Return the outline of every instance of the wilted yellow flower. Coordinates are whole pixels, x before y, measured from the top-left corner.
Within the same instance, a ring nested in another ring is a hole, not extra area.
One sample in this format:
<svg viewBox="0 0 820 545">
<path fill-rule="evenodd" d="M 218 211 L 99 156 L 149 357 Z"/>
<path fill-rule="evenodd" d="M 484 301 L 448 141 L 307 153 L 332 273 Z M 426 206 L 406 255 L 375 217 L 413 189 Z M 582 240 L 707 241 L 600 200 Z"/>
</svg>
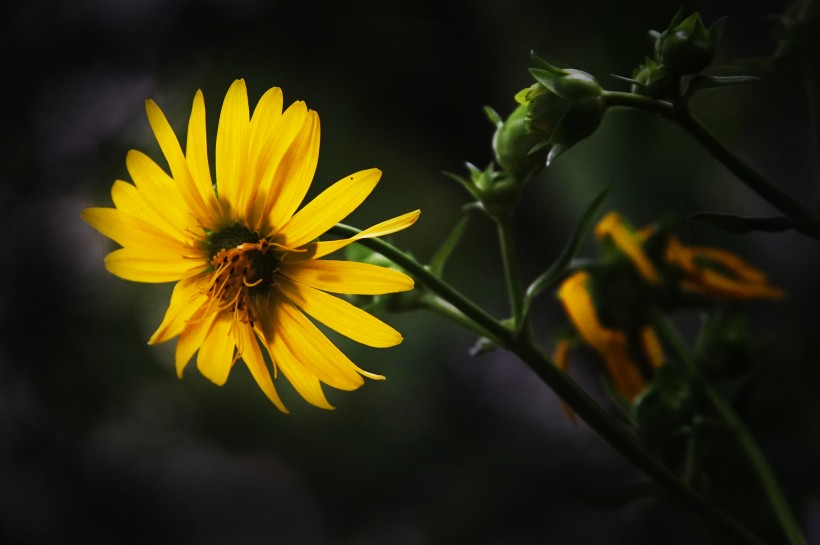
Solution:
<svg viewBox="0 0 820 545">
<path fill-rule="evenodd" d="M 654 329 L 648 324 L 649 308 L 668 309 L 679 302 L 681 294 L 695 294 L 705 300 L 744 300 L 783 297 L 783 291 L 769 285 L 765 274 L 751 266 L 739 257 L 725 250 L 702 246 L 686 246 L 675 237 L 652 225 L 640 230 L 633 230 L 616 212 L 610 212 L 595 226 L 596 237 L 616 259 L 603 259 L 595 269 L 597 276 L 587 271 L 578 271 L 568 277 L 560 286 L 558 294 L 571 323 L 581 340 L 601 356 L 616 388 L 628 399 L 633 399 L 646 388 L 646 375 L 650 375 L 666 361 L 663 348 Z M 567 369 L 569 344 L 568 339 L 560 339 L 556 345 L 553 357 L 558 368 Z M 622 275 L 624 266 L 631 270 L 631 274 Z M 602 322 L 601 315 L 614 323 Z M 650 245 L 655 251 L 646 251 Z"/>
<path fill-rule="evenodd" d="M 177 282 L 164 320 L 148 342 L 153 345 L 179 336 L 175 357 L 178 376 L 196 352 L 199 372 L 218 385 L 225 384 L 233 364 L 241 358 L 262 390 L 281 411 L 287 411 L 275 389 L 261 346 L 270 354 L 275 378 L 279 370 L 308 402 L 320 407 L 331 408 L 319 384 L 351 391 L 363 384 L 362 375 L 375 379 L 384 377 L 363 371 L 348 359 L 305 314 L 347 337 L 375 348 L 397 345 L 403 339 L 395 329 L 331 293 L 372 295 L 411 290 L 414 280 L 401 272 L 369 264 L 319 259 L 359 239 L 382 236 L 411 226 L 418 217 L 418 210 L 380 223 L 349 239 L 316 241 L 321 235 L 356 209 L 375 187 L 382 173 L 374 168 L 346 176 L 299 209 L 311 183 L 318 162 L 320 129 L 318 115 L 299 100 L 283 111 L 282 90 L 273 87 L 264 94 L 251 114 L 244 80 L 235 81 L 225 97 L 217 128 L 215 155 L 215 185 L 209 168 L 204 97 L 197 91 L 189 121 L 185 152 L 160 108 L 151 100 L 145 102 L 149 121 L 170 169 L 170 175 L 143 153 L 131 150 L 125 160 L 134 185 L 118 179 L 112 187 L 113 208 L 89 208 L 82 213 L 87 222 L 123 247 L 105 257 L 106 269 L 124 279 L 141 282 Z"/>
</svg>

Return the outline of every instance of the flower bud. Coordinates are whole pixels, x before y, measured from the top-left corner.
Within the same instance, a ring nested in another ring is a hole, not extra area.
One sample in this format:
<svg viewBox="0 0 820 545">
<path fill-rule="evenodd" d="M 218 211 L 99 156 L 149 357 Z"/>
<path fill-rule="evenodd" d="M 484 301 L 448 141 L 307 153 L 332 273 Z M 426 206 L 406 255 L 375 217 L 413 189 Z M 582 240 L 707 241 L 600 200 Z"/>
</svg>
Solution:
<svg viewBox="0 0 820 545">
<path fill-rule="evenodd" d="M 679 75 L 694 74 L 703 71 L 712 61 L 723 29 L 723 18 L 708 28 L 704 26 L 699 13 L 694 13 L 682 21 L 677 22 L 677 15 L 673 20 L 668 29 L 659 35 L 655 45 L 657 58 L 671 73 Z"/>
<path fill-rule="evenodd" d="M 547 166 L 559 155 L 580 141 L 592 135 L 601 123 L 606 109 L 606 105 L 601 97 L 586 97 L 572 102 L 558 123 L 550 138 L 551 149 L 547 158 Z"/>
<path fill-rule="evenodd" d="M 503 169 L 517 179 L 523 181 L 541 169 L 545 163 L 547 150 L 532 152 L 541 142 L 545 140 L 545 136 L 531 125 L 529 104 L 525 103 L 518 106 L 506 120 L 498 125 L 492 141 L 492 145 L 496 160 Z"/>
<path fill-rule="evenodd" d="M 536 55 L 532 56 L 539 66 L 530 70 L 531 75 L 548 90 L 562 98 L 569 100 L 575 100 L 584 98 L 602 96 L 603 90 L 593 76 L 585 72 L 575 69 L 561 69 L 551 65 Z"/>
<path fill-rule="evenodd" d="M 631 92 L 659 99 L 666 98 L 674 98 L 679 94 L 680 88 L 680 78 L 669 73 L 669 71 L 665 66 L 657 64 L 654 60 L 647 58 L 645 63 L 636 68 L 633 73 L 633 84 L 631 88 Z"/>
</svg>

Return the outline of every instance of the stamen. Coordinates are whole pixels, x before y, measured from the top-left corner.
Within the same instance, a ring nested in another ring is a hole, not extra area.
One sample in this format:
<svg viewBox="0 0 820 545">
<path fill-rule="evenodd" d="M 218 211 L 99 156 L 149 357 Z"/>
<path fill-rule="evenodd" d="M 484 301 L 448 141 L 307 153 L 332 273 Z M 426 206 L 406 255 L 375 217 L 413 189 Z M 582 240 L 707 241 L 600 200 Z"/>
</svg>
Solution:
<svg viewBox="0 0 820 545">
<path fill-rule="evenodd" d="M 232 311 L 234 323 L 247 323 L 253 326 L 256 319 L 253 301 L 255 296 L 266 294 L 266 290 L 272 286 L 280 263 L 278 246 L 261 237 L 255 242 L 241 242 L 231 237 L 232 245 L 220 248 L 212 254 L 211 264 L 213 268 L 206 290 L 209 300 L 205 314 L 215 312 Z"/>
</svg>

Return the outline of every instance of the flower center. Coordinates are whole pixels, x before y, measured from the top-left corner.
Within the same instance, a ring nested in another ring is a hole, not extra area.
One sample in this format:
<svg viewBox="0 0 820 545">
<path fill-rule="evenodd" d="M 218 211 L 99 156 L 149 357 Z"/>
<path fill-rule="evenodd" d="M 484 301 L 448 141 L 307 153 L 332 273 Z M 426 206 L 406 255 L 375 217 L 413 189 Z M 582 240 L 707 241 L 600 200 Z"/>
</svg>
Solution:
<svg viewBox="0 0 820 545">
<path fill-rule="evenodd" d="M 232 310 L 235 320 L 253 324 L 256 317 L 252 303 L 253 297 L 267 294 L 274 281 L 280 262 L 276 249 L 267 239 L 241 226 L 237 225 L 211 234 L 207 242 L 213 270 L 208 287 L 208 294 L 215 311 Z"/>
</svg>

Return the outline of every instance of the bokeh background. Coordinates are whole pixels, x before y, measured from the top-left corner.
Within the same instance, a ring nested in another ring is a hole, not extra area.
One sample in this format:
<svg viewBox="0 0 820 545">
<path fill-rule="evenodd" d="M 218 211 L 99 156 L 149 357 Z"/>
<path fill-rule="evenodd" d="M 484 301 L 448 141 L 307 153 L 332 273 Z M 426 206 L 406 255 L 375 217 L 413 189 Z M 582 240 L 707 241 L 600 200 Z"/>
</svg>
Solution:
<svg viewBox="0 0 820 545">
<path fill-rule="evenodd" d="M 215 388 L 191 366 L 182 382 L 173 373 L 173 346 L 148 347 L 145 342 L 162 317 L 171 286 L 135 285 L 107 274 L 101 259 L 116 246 L 80 220 L 83 207 L 110 205 L 109 188 L 116 178 L 128 179 L 123 158 L 132 147 L 160 157 L 144 114 L 144 99 L 154 98 L 183 133 L 195 89 L 203 89 L 213 129 L 224 93 L 235 78 L 246 78 L 252 102 L 272 85 L 283 87 L 286 102 L 303 99 L 322 116 L 322 153 L 312 195 L 348 173 L 375 166 L 384 172 L 379 188 L 347 222 L 362 227 L 412 209 L 423 209 L 419 223 L 391 240 L 425 261 L 459 218 L 468 196 L 441 171 L 464 172 L 463 163 L 489 164 L 492 128 L 481 111 L 488 104 L 505 116 L 514 108 L 513 94 L 531 83 L 527 71 L 531 48 L 562 65 L 591 71 L 608 89 L 625 89 L 611 74 L 629 75 L 649 52 L 648 29 L 663 29 L 678 7 L 700 11 L 707 23 L 729 16 L 718 61 L 769 54 L 775 45 L 767 15 L 784 11 L 787 2 L 537 1 L 291 3 L 254 0 L 90 0 L 82 2 L 34 1 L 6 7 L 3 56 L 3 107 L 0 151 L 0 542 L 26 544 L 536 544 L 719 543 L 697 520 L 658 493 L 626 498 L 645 478 L 585 426 L 568 421 L 554 395 L 516 358 L 499 351 L 471 358 L 475 337 L 430 312 L 381 315 L 405 334 L 404 344 L 378 351 L 336 339 L 361 367 L 389 377 L 352 393 L 327 391 L 335 412 L 307 406 L 282 380 L 278 385 L 292 414 L 282 415 L 264 398 L 243 366 L 236 366 L 226 387 Z M 675 126 L 636 112 L 614 111 L 594 136 L 570 151 L 528 186 L 516 227 L 525 281 L 533 278 L 557 256 L 590 198 L 609 183 L 613 186 L 607 204 L 641 226 L 669 212 L 724 211 L 748 216 L 775 213 Z M 758 366 L 740 408 L 766 451 L 813 543 L 820 543 L 820 371 L 818 367 L 818 245 L 796 233 L 732 235 L 689 223 L 682 234 L 690 241 L 727 246 L 765 268 L 791 295 L 785 302 L 748 305 L 754 329 L 764 342 Z M 818 154 L 802 79 L 789 71 L 772 73 L 753 86 L 702 93 L 693 109 L 738 153 L 809 207 L 818 204 Z M 500 317 L 507 311 L 493 227 L 477 217 L 454 256 L 447 279 Z M 563 318 L 555 300 L 546 295 L 537 307 L 539 334 L 548 348 Z M 738 480 L 741 515 L 760 521 L 761 499 L 753 484 Z M 592 361 L 576 370 L 577 379 L 606 402 Z M 769 524 L 757 522 L 760 531 L 776 537 Z"/>
</svg>

